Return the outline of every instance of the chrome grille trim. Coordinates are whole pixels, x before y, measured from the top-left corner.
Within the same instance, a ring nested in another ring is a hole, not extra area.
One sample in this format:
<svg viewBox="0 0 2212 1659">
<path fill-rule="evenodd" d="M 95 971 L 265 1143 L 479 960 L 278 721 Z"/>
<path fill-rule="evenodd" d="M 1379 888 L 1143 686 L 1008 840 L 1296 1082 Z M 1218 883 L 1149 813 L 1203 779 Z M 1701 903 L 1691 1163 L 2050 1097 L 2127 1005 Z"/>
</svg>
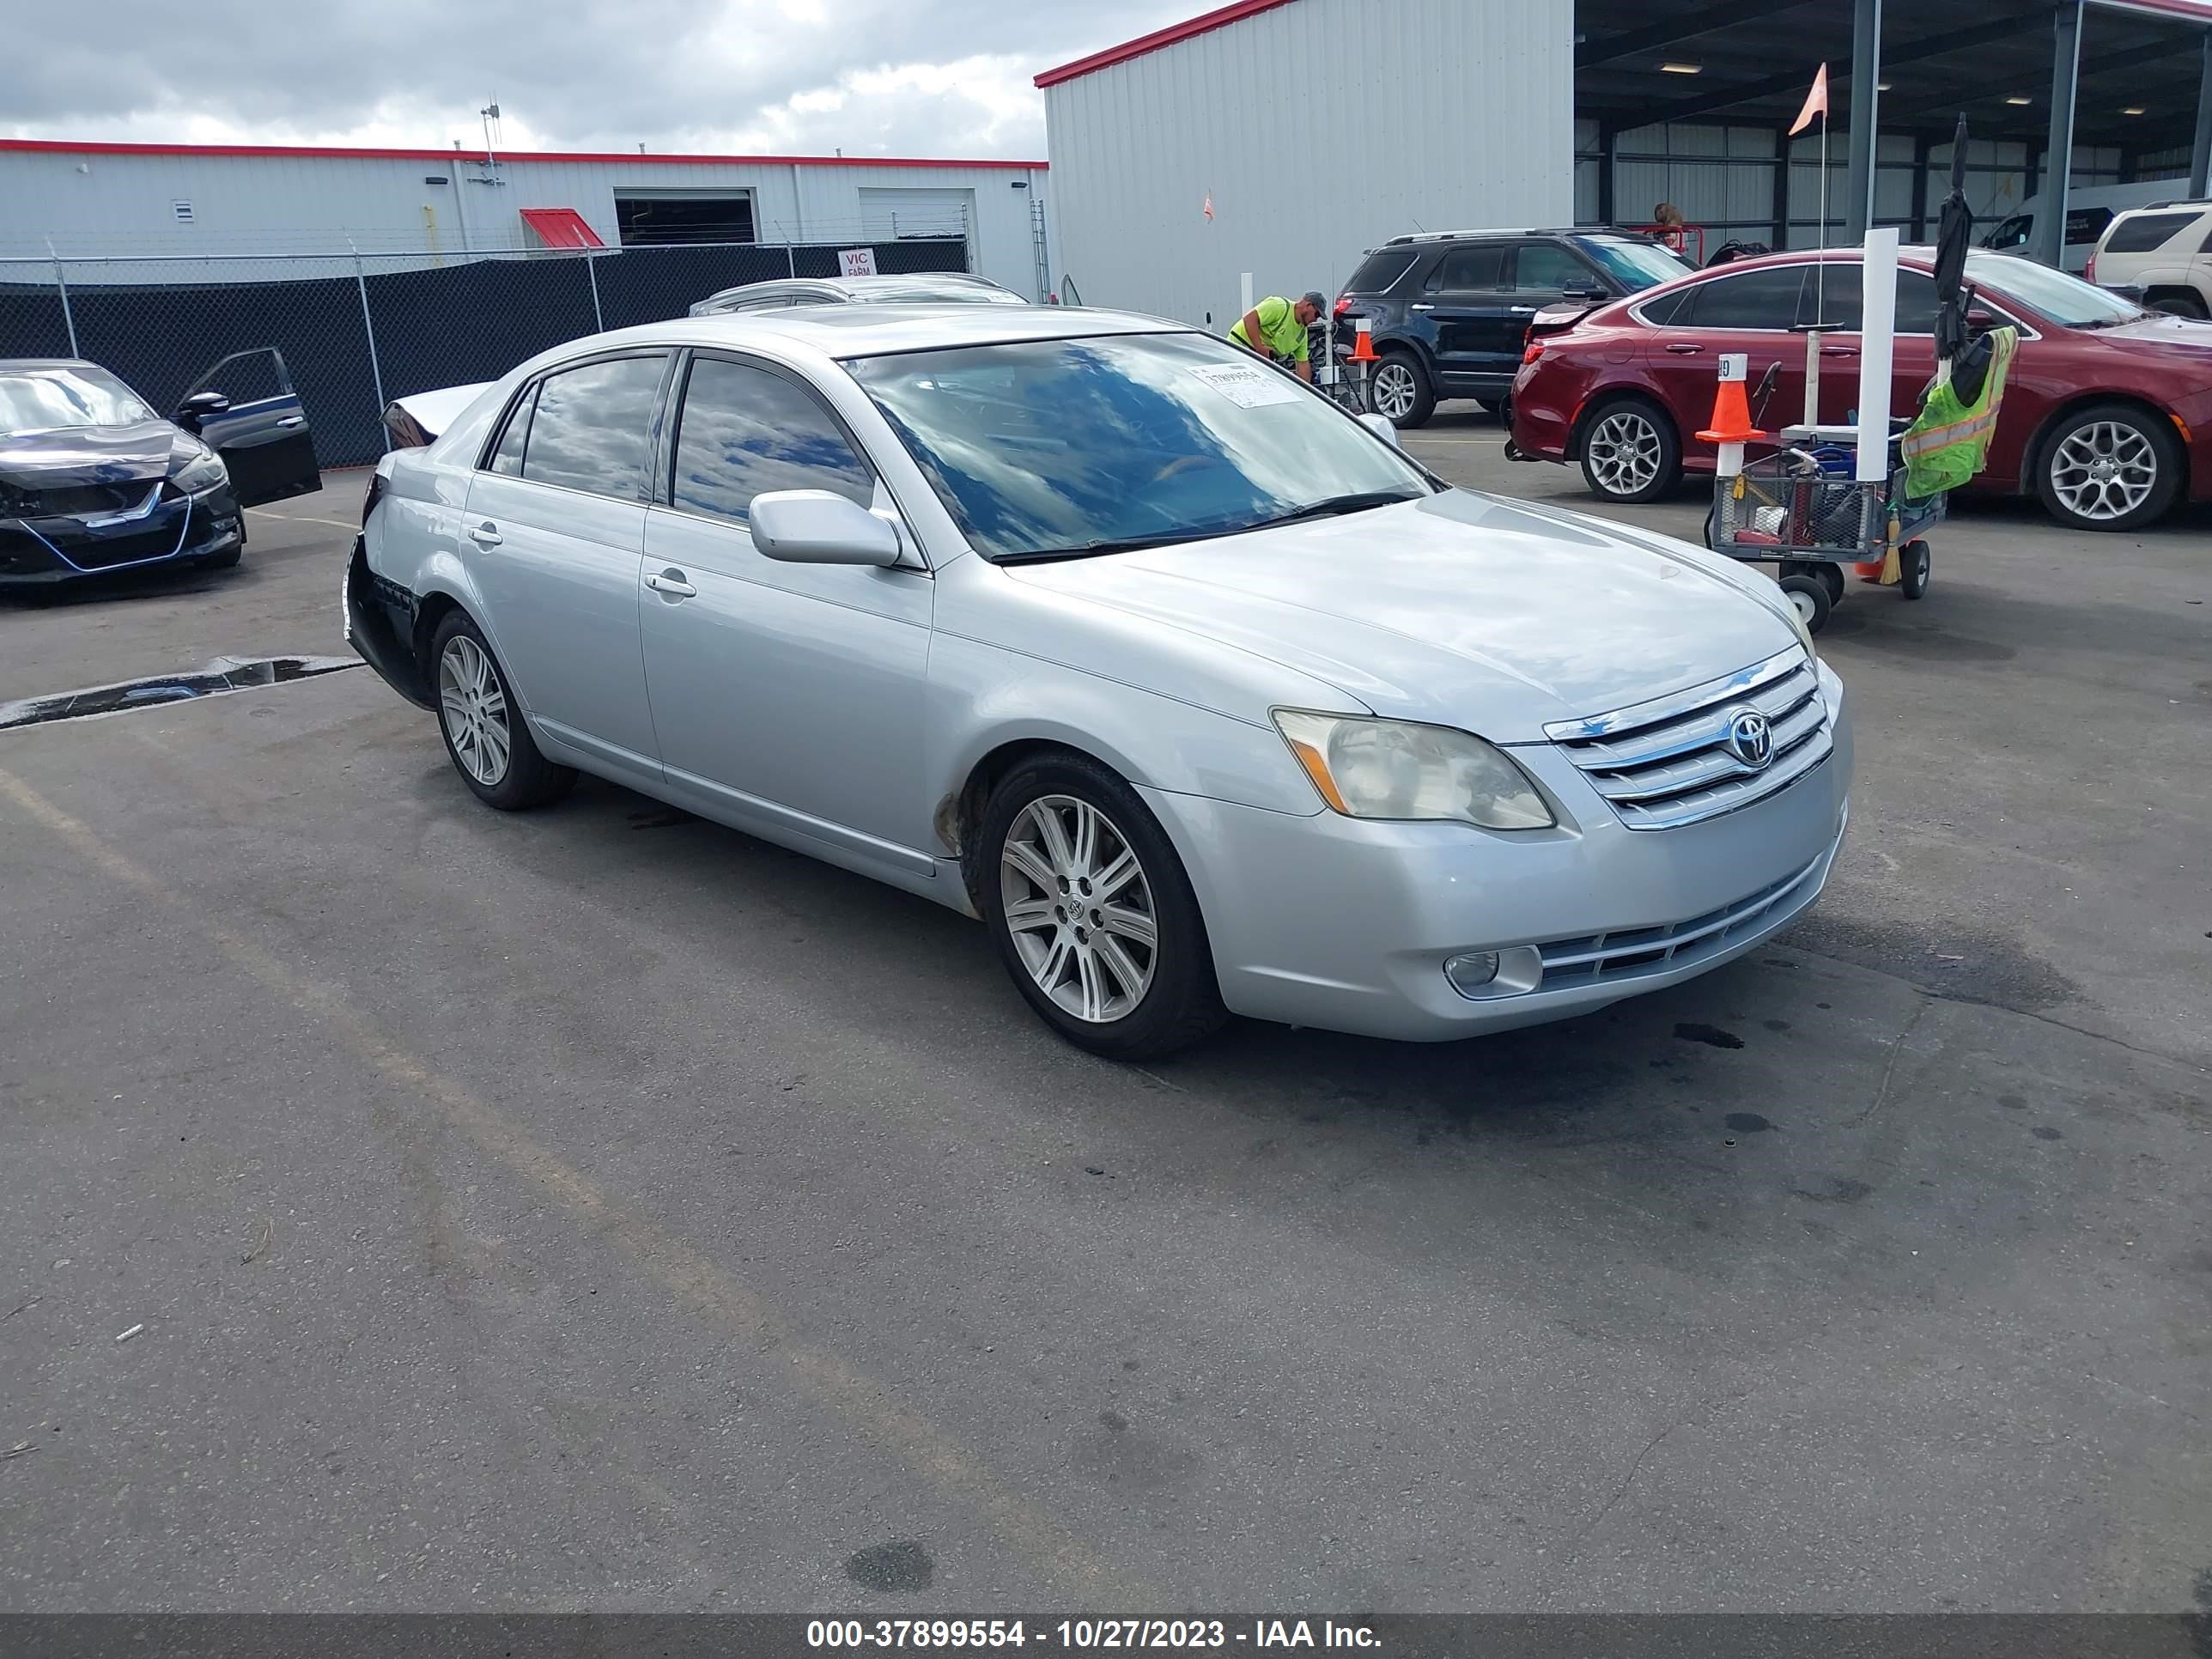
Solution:
<svg viewBox="0 0 2212 1659">
<path fill-rule="evenodd" d="M 1631 830 L 1669 830 L 1722 815 L 1771 797 L 1824 762 L 1833 747 L 1831 718 L 1812 659 L 1794 647 L 1736 672 L 1665 697 L 1588 718 L 1548 724 L 1543 730 Z M 1723 745 L 1734 714 L 1753 708 L 1768 718 L 1772 735 L 1771 757 L 1764 768 L 1747 767 Z"/>
<path fill-rule="evenodd" d="M 1786 918 L 1779 914 L 1805 908 L 1820 890 L 1820 876 L 1836 853 L 1832 845 L 1795 873 L 1719 909 L 1672 924 L 1549 942 L 1537 946 L 1544 964 L 1540 989 L 1550 990 L 1673 969 L 1723 950 L 1744 935 L 1760 931 Z"/>
</svg>

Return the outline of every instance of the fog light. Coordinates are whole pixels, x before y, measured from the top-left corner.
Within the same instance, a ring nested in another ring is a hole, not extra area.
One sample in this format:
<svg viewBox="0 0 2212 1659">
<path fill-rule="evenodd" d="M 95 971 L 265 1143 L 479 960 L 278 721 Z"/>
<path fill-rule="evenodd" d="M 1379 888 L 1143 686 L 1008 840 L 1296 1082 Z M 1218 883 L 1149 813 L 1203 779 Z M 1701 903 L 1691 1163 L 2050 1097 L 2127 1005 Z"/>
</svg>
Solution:
<svg viewBox="0 0 2212 1659">
<path fill-rule="evenodd" d="M 1497 952 L 1466 952 L 1449 958 L 1443 963 L 1443 973 L 1455 989 L 1462 996 L 1474 996 L 1497 978 L 1499 959 Z"/>
</svg>

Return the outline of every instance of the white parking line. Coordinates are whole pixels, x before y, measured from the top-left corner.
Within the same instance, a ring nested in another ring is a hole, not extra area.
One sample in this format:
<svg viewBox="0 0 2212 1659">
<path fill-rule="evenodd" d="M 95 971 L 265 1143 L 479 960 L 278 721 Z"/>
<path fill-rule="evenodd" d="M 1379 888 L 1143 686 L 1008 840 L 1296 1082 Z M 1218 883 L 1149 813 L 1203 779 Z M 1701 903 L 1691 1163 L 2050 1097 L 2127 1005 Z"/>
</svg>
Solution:
<svg viewBox="0 0 2212 1659">
<path fill-rule="evenodd" d="M 252 507 L 245 510 L 289 523 L 307 523 L 321 525 L 353 532 L 360 527 L 358 524 L 310 515 L 283 514 L 267 507 Z"/>
</svg>

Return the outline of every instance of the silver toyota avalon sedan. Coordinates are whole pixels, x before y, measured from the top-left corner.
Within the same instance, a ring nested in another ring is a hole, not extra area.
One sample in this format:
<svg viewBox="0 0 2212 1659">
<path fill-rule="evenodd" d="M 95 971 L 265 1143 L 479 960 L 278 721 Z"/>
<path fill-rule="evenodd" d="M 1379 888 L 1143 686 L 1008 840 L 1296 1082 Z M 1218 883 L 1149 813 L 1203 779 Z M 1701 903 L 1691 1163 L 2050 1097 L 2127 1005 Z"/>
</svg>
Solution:
<svg viewBox="0 0 2212 1659">
<path fill-rule="evenodd" d="M 1844 830 L 1851 752 L 1844 689 L 1771 583 L 1700 549 L 1559 511 L 1443 486 L 1376 429 L 1224 342 L 1159 320 L 1070 308 L 854 307 L 677 320 L 589 337 L 539 356 L 475 397 L 432 441 L 379 464 L 346 584 L 348 636 L 394 689 L 437 715 L 461 781 L 496 809 L 544 806 L 586 771 L 981 918 L 1029 1004 L 1069 1041 L 1116 1058 L 1156 1056 L 1200 1038 L 1230 1013 L 1395 1038 L 1442 1040 L 1573 1015 L 1698 975 L 1743 953 L 1804 912 L 1823 888 Z"/>
</svg>

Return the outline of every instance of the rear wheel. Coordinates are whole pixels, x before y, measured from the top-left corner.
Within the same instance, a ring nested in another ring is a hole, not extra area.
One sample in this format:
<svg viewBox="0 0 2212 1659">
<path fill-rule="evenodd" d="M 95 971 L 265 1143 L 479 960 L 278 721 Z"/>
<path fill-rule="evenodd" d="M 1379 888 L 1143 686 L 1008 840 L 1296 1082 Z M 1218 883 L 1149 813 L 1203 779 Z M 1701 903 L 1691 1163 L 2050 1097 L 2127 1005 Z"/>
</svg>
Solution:
<svg viewBox="0 0 2212 1659">
<path fill-rule="evenodd" d="M 988 861 L 977 881 L 987 922 L 1015 986 L 1039 1016 L 1071 1042 L 1110 1059 L 1142 1060 L 1172 1053 L 1208 1035 L 1224 1020 L 1201 915 L 1180 860 L 1148 808 L 1124 781 L 1094 760 L 1069 755 L 1041 757 L 1019 765 L 993 791 L 977 848 Z"/>
<path fill-rule="evenodd" d="M 1932 561 L 1929 545 L 1924 540 L 1917 538 L 1905 544 L 1899 550 L 1900 569 L 1900 592 L 1906 600 L 1917 600 L 1923 597 L 1930 579 Z"/>
<path fill-rule="evenodd" d="M 1382 413 L 1399 428 L 1417 428 L 1426 423 L 1434 411 L 1435 394 L 1424 366 L 1413 353 L 1398 347 L 1385 353 L 1382 362 L 1375 368 L 1370 388 L 1370 402 L 1375 412 Z"/>
<path fill-rule="evenodd" d="M 1487 398 L 1475 399 L 1481 409 L 1504 426 L 1510 428 L 1512 417 L 1511 400 L 1510 395 L 1504 398 Z"/>
<path fill-rule="evenodd" d="M 1778 572 L 1779 576 L 1802 575 L 1820 581 L 1826 589 L 1831 605 L 1841 601 L 1846 583 L 1840 565 L 1823 561 L 1789 561 L 1781 564 Z"/>
<path fill-rule="evenodd" d="M 1819 578 L 1801 574 L 1793 574 L 1782 577 L 1778 584 L 1810 632 L 1817 634 L 1822 629 L 1830 615 L 1832 604 L 1828 585 Z"/>
<path fill-rule="evenodd" d="M 573 769 L 548 762 L 538 747 L 518 709 L 510 687 L 480 631 L 465 612 L 450 612 L 435 632 L 432 651 L 441 726 L 452 763 L 474 793 L 487 804 L 502 811 L 520 811 L 549 804 L 567 793 L 578 776 Z"/>
<path fill-rule="evenodd" d="M 2154 521 L 2165 514 L 2179 491 L 2182 467 L 2179 445 L 2169 423 L 2136 405 L 2101 402 L 2063 416 L 2041 447 L 2037 469 L 2038 492 L 2048 511 L 2064 526 L 2086 530 L 2114 531 L 2130 529 Z"/>
<path fill-rule="evenodd" d="M 1603 500 L 1624 503 L 1651 501 L 1672 492 L 1679 483 L 1681 471 L 1680 443 L 1672 422 L 1656 405 L 1644 398 L 1631 397 L 1604 404 L 1590 418 L 1580 442 L 1582 469 L 1591 491 Z"/>
<path fill-rule="evenodd" d="M 2208 309 L 2203 298 L 2191 292 L 2175 290 L 2165 290 L 2154 295 L 2147 301 L 2150 308 L 2171 314 L 2202 320 L 2208 318 Z"/>
</svg>

